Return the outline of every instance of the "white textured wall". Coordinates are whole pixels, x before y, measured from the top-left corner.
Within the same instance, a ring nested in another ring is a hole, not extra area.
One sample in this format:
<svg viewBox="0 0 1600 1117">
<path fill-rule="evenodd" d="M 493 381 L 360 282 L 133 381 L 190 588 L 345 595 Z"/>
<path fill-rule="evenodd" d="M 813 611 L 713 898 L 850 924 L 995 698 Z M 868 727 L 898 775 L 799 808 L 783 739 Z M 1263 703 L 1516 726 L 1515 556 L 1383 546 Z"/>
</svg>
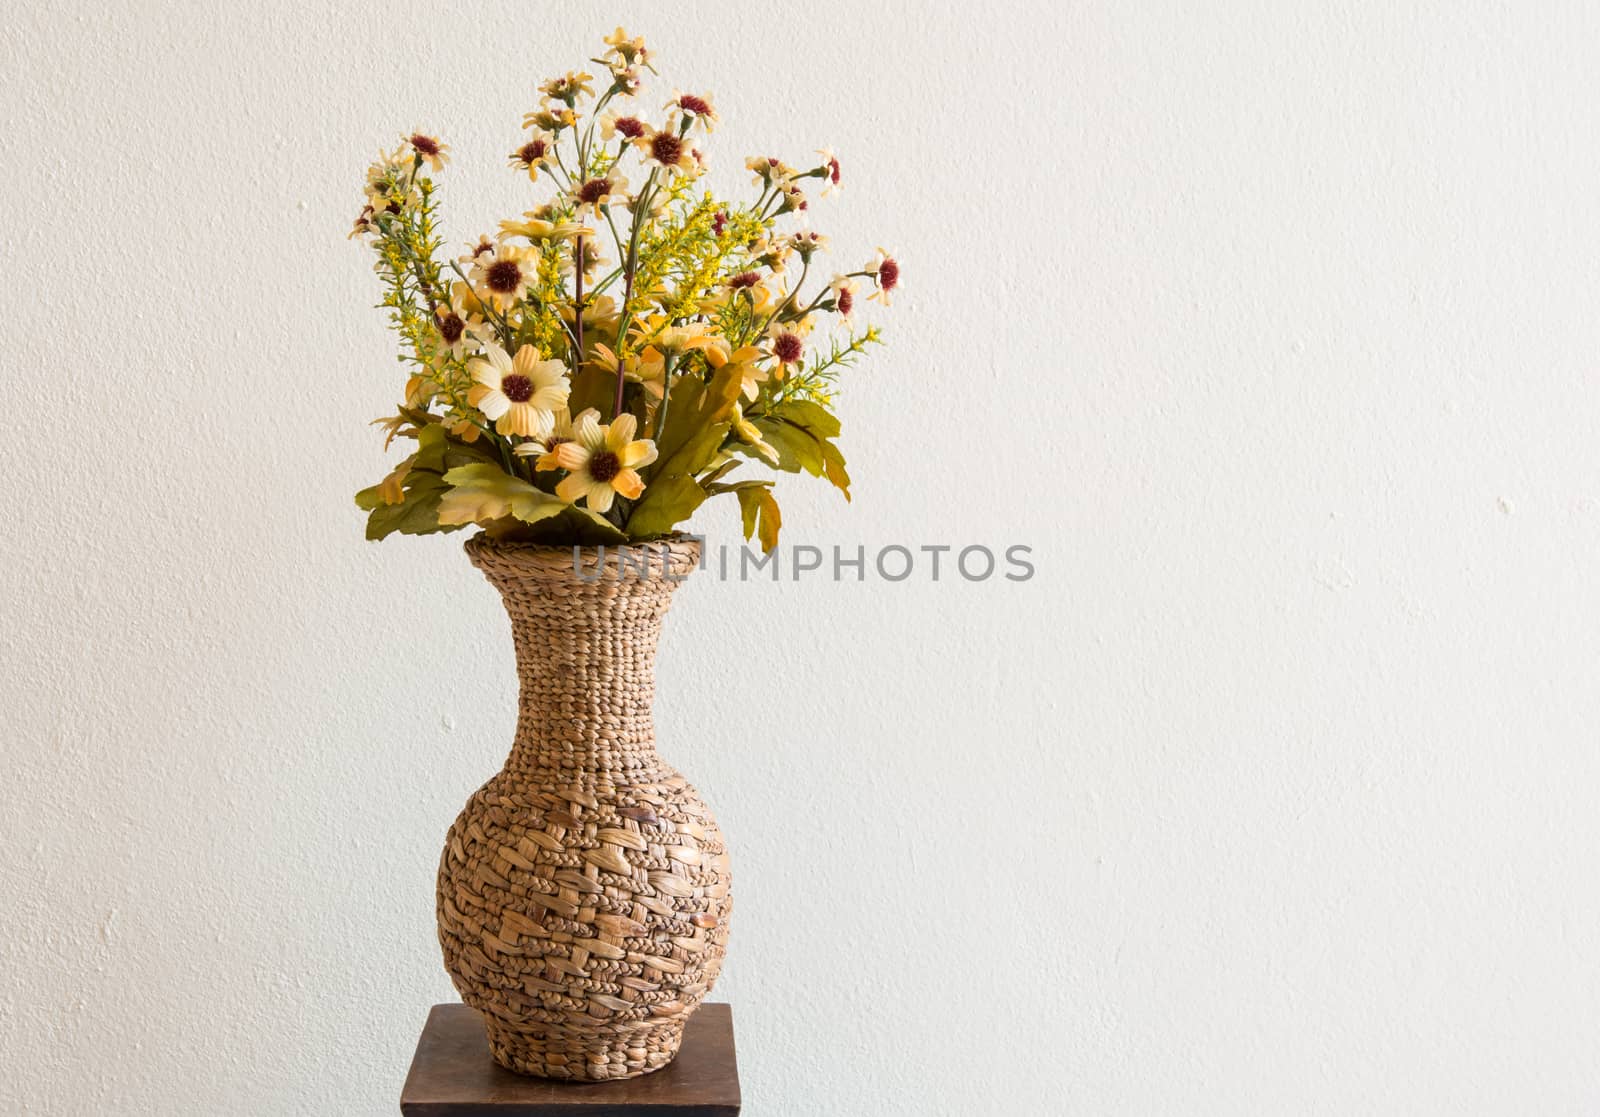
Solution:
<svg viewBox="0 0 1600 1117">
<path fill-rule="evenodd" d="M 730 184 L 745 153 L 839 148 L 849 189 L 818 217 L 854 265 L 881 242 L 902 255 L 909 291 L 886 321 L 893 345 L 843 397 L 857 501 L 796 481 L 783 487 L 790 542 L 1033 544 L 1041 572 L 1030 584 L 688 585 L 670 619 L 661 665 L 660 740 L 720 813 L 736 852 L 738 911 L 721 997 L 736 1003 L 748 1114 L 1590 1114 L 1600 1110 L 1600 740 L 1600 326 L 1600 9 L 1588 2 L 798 4 L 87 4 L 7 7 L 0 74 L 5 388 L 0 821 L 0 1109 L 33 1114 L 390 1114 L 426 1007 L 452 995 L 433 941 L 432 873 L 448 821 L 504 755 L 514 716 L 509 642 L 499 603 L 449 538 L 367 545 L 350 494 L 386 469 L 368 420 L 398 387 L 366 257 L 345 239 L 365 158 L 413 124 L 439 129 L 458 149 L 446 184 L 451 231 L 465 241 L 527 198 L 502 162 L 536 79 L 585 56 L 618 21 L 651 37 L 673 81 L 714 91 L 727 122 L 712 148 Z M 730 539 L 734 516 L 712 508 L 699 526 Z"/>
</svg>

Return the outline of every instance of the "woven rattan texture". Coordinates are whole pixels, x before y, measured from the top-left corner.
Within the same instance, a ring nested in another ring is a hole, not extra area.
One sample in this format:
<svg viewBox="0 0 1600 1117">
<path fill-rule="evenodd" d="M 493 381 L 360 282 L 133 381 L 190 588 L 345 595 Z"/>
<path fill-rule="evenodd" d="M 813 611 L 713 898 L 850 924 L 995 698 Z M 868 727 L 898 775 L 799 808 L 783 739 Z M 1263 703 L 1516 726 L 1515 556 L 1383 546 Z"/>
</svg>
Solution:
<svg viewBox="0 0 1600 1117">
<path fill-rule="evenodd" d="M 586 551 L 581 578 L 571 550 L 494 543 L 479 536 L 465 546 L 471 559 L 500 591 L 511 619 L 521 693 L 515 742 L 505 768 L 473 795 L 449 832 L 438 878 L 438 921 L 445 963 L 463 1000 L 484 1014 L 493 1056 L 511 1070 L 548 1077 L 594 1080 L 630 1077 L 663 1067 L 676 1055 L 686 1018 L 712 986 L 724 955 L 731 904 L 728 857 L 716 822 L 691 785 L 657 756 L 651 715 L 657 638 L 674 588 L 698 563 L 699 545 L 691 541 L 652 545 L 648 575 Z"/>
</svg>

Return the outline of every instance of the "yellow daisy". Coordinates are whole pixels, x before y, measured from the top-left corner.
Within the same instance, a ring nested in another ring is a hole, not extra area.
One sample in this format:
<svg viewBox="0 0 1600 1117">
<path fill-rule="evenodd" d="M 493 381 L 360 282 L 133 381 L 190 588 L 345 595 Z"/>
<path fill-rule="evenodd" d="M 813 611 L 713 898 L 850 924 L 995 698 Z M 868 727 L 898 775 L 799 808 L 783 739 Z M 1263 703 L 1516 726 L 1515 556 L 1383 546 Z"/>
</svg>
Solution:
<svg viewBox="0 0 1600 1117">
<path fill-rule="evenodd" d="M 603 514 L 610 510 L 616 494 L 636 500 L 644 490 L 644 482 L 635 469 L 655 461 L 658 450 L 652 440 L 634 440 L 638 422 L 632 414 L 619 415 L 609 426 L 599 424 L 597 412 L 589 408 L 574 420 L 574 441 L 557 446 L 556 452 L 559 464 L 570 473 L 557 485 L 556 495 L 572 504 L 584 498 L 592 511 Z"/>
<path fill-rule="evenodd" d="M 499 345 L 486 344 L 485 357 L 472 360 L 467 367 L 476 386 L 469 392 L 469 402 L 495 423 L 495 430 L 502 435 L 543 438 L 553 430 L 556 411 L 566 405 L 569 393 L 564 364 L 558 360 L 543 360 L 539 351 L 532 345 L 523 345 L 512 359 Z"/>
<path fill-rule="evenodd" d="M 556 451 L 561 445 L 575 441 L 574 421 L 567 407 L 563 405 L 555 412 L 551 431 L 544 436 L 519 443 L 513 450 L 519 456 L 536 458 L 535 470 L 552 470 L 561 468 Z M 589 409 L 580 415 L 598 415 L 593 410 Z"/>
<path fill-rule="evenodd" d="M 760 387 L 769 377 L 768 371 L 759 367 L 756 362 L 764 355 L 758 347 L 747 346 L 733 351 L 724 341 L 717 345 L 706 347 L 705 354 L 707 361 L 713 369 L 719 370 L 730 364 L 734 365 L 741 374 L 741 396 L 752 401 L 756 399 Z"/>
<path fill-rule="evenodd" d="M 500 237 L 521 236 L 531 241 L 564 240 L 581 235 L 588 236 L 593 234 L 594 230 L 575 222 L 557 222 L 548 220 L 536 215 L 538 211 L 524 213 L 522 221 L 504 220 L 499 223 Z"/>
</svg>

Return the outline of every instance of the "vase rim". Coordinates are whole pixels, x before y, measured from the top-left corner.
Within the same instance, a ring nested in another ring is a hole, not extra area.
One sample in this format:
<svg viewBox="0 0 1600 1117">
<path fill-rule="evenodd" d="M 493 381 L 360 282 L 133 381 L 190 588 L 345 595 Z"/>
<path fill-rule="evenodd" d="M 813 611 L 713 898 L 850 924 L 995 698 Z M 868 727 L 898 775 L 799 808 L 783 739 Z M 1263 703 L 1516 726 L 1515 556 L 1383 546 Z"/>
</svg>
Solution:
<svg viewBox="0 0 1600 1117">
<path fill-rule="evenodd" d="M 496 540 L 481 532 L 466 541 L 463 546 L 470 560 L 488 575 L 508 575 L 517 579 L 562 582 L 681 581 L 700 564 L 702 549 L 701 538 L 679 532 L 649 541 L 596 545 L 556 545 Z"/>
</svg>

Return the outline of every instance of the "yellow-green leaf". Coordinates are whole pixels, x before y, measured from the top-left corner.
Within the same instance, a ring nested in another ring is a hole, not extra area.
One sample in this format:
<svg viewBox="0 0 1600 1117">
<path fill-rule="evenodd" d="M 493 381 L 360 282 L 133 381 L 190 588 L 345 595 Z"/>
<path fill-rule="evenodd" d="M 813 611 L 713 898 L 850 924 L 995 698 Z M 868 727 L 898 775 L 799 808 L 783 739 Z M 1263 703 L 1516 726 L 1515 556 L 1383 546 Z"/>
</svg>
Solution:
<svg viewBox="0 0 1600 1117">
<path fill-rule="evenodd" d="M 535 523 L 561 512 L 568 504 L 553 495 L 539 490 L 529 482 L 506 473 L 498 466 L 486 462 L 454 467 L 443 475 L 443 481 L 450 487 L 438 504 L 438 523 L 448 525 L 481 524 L 512 517 L 525 523 Z"/>
</svg>

